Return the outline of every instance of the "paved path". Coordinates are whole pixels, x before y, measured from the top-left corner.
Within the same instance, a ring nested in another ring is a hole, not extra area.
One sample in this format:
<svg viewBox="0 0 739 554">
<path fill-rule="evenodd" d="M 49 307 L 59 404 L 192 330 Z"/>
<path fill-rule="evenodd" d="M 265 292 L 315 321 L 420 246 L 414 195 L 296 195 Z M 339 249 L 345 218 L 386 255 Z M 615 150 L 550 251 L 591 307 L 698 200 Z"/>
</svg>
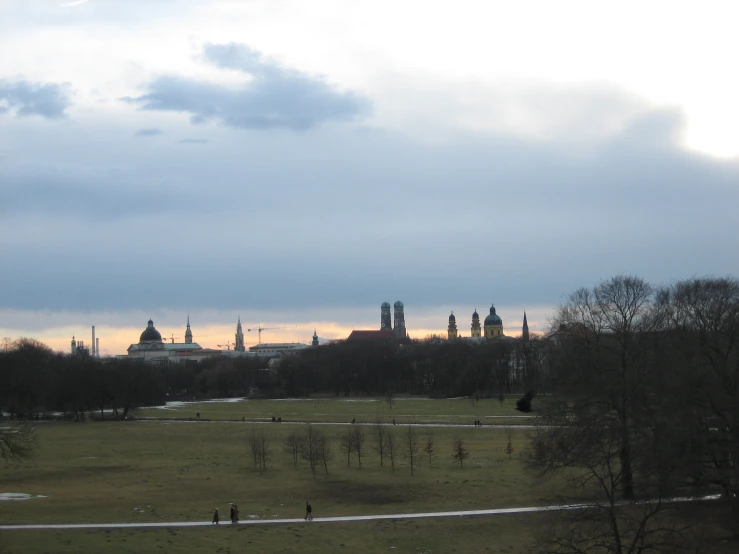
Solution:
<svg viewBox="0 0 739 554">
<path fill-rule="evenodd" d="M 570 505 L 560 505 L 461 511 L 433 512 L 332 517 L 314 518 L 313 523 L 330 523 L 429 518 L 452 517 L 461 517 L 514 514 L 582 509 L 593 505 L 583 504 L 572 504 Z M 0 525 L 0 531 L 25 530 L 94 530 L 117 529 L 158 528 L 181 528 L 214 526 L 210 521 L 193 521 L 187 522 L 117 523 L 51 524 Z M 303 518 L 290 518 L 288 519 L 256 519 L 241 521 L 237 525 L 296 524 L 307 524 Z M 666 503 L 713 500 L 719 498 L 720 494 L 700 497 L 681 497 L 662 500 Z M 225 521 L 221 526 L 226 527 L 235 525 Z"/>
</svg>

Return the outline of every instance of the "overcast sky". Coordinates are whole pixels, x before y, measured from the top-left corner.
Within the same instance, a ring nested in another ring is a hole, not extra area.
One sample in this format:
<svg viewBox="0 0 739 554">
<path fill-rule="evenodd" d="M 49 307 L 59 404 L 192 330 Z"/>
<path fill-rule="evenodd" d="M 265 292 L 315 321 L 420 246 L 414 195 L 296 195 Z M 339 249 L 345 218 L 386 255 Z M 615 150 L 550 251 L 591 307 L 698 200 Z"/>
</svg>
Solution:
<svg viewBox="0 0 739 554">
<path fill-rule="evenodd" d="M 5 0 L 0 13 L 0 337 L 32 336 L 64 349 L 73 334 L 87 338 L 91 324 L 98 326 L 104 353 L 124 353 L 152 317 L 162 333 L 182 340 L 188 312 L 196 340 L 209 347 L 232 340 L 237 315 L 246 326 L 287 327 L 263 334 L 265 340 L 309 340 L 315 326 L 323 339 L 343 337 L 353 328 L 377 328 L 380 302 L 403 299 L 411 336 L 445 331 L 449 311 L 455 310 L 460 331 L 468 334 L 472 310 L 485 314 L 494 301 L 508 334 L 518 334 L 524 309 L 534 330 L 545 331 L 552 308 L 569 292 L 619 273 L 636 274 L 661 285 L 692 276 L 739 275 L 739 76 L 735 68 L 739 9 L 734 2 L 442 1 L 242 0 L 235 1 L 145 0 Z"/>
</svg>

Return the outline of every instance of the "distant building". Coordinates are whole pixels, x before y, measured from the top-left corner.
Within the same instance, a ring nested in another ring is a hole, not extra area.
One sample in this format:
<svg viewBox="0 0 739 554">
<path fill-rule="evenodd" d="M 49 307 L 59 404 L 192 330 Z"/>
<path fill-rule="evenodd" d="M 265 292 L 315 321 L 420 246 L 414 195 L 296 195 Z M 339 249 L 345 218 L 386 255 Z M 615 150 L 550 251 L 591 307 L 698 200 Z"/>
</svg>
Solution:
<svg viewBox="0 0 739 554">
<path fill-rule="evenodd" d="M 458 330 L 456 324 L 456 319 L 453 312 L 449 315 L 448 332 L 448 339 L 451 340 L 458 338 Z"/>
<path fill-rule="evenodd" d="M 384 340 L 391 339 L 402 340 L 407 338 L 407 333 L 404 315 L 404 304 L 399 300 L 394 303 L 394 323 L 391 319 L 391 305 L 387 302 L 381 303 L 381 318 L 379 330 L 356 330 L 351 333 L 347 339 L 348 341 L 367 340 Z"/>
<path fill-rule="evenodd" d="M 127 359 L 139 360 L 144 362 L 165 364 L 170 363 L 181 363 L 185 361 L 200 361 L 206 358 L 219 355 L 220 350 L 206 349 L 202 348 L 199 344 L 192 342 L 192 333 L 188 317 L 188 321 L 185 336 L 186 343 L 165 343 L 162 339 L 161 335 L 155 328 L 152 319 L 148 321 L 146 329 L 143 331 L 137 344 L 131 344 L 127 350 Z"/>
<path fill-rule="evenodd" d="M 240 315 L 238 318 L 235 337 L 234 350 L 238 352 L 245 352 L 244 338 L 242 326 L 240 320 Z"/>
<path fill-rule="evenodd" d="M 356 330 L 352 331 L 346 341 L 356 341 L 379 340 L 394 340 L 395 336 L 392 330 Z"/>
<path fill-rule="evenodd" d="M 491 305 L 490 312 L 481 327 L 479 315 L 476 308 L 472 315 L 471 332 L 470 337 L 464 338 L 478 340 L 483 338 L 487 339 L 498 338 L 505 338 L 502 319 L 497 314 L 494 305 Z M 449 316 L 447 336 L 449 340 L 460 338 L 456 323 L 456 318 L 453 313 Z M 528 326 L 524 312 L 524 334 L 528 339 Z"/>
<path fill-rule="evenodd" d="M 302 343 L 265 343 L 249 347 L 249 352 L 265 357 L 279 357 L 294 354 L 311 347 Z"/>
<path fill-rule="evenodd" d="M 319 338 L 318 338 L 316 330 L 314 328 L 314 334 L 313 334 L 311 346 L 315 347 L 319 346 Z"/>
</svg>

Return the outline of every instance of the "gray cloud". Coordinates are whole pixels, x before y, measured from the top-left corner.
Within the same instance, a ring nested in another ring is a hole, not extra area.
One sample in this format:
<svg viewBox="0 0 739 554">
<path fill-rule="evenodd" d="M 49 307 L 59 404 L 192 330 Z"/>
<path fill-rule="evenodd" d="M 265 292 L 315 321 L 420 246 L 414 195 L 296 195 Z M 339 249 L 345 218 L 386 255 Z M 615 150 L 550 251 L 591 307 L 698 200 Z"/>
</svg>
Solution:
<svg viewBox="0 0 739 554">
<path fill-rule="evenodd" d="M 306 310 L 345 305 L 371 305 L 400 298 L 411 308 L 444 304 L 485 308 L 487 304 L 524 306 L 555 304 L 563 294 L 615 273 L 635 273 L 659 283 L 696 274 L 739 273 L 738 259 L 725 253 L 739 251 L 739 234 L 733 207 L 739 204 L 739 167 L 686 152 L 675 145 L 674 135 L 681 118 L 674 112 L 652 112 L 584 156 L 570 157 L 554 146 L 491 135 L 458 135 L 441 144 L 424 144 L 387 132 L 360 133 L 347 126 L 322 127 L 306 134 L 244 134 L 214 129 L 219 147 L 183 149 L 166 143 L 152 160 L 142 140 L 121 149 L 112 144 L 95 154 L 95 163 L 134 168 L 126 172 L 97 170 L 83 179 L 70 177 L 69 161 L 80 154 L 69 139 L 62 145 L 54 137 L 18 136 L 46 153 L 47 172 L 10 168 L 11 186 L 1 190 L 0 249 L 11 272 L 0 273 L 1 307 L 31 309 L 232 308 L 236 303 L 264 310 Z M 50 280 L 46 267 L 58 268 Z"/>
<path fill-rule="evenodd" d="M 261 54 L 243 45 L 233 44 L 224 46 L 208 44 L 204 50 L 205 59 L 218 67 L 243 71 L 253 77 L 246 85 L 236 88 L 174 76 L 162 76 L 149 83 L 149 93 L 135 98 L 123 98 L 124 101 L 140 106 L 143 110 L 184 112 L 191 114 L 191 122 L 195 124 L 211 120 L 218 121 L 232 127 L 254 129 L 286 128 L 296 130 L 305 130 L 327 121 L 350 121 L 360 119 L 369 112 L 370 106 L 368 100 L 354 93 L 337 90 L 320 77 L 312 76 L 265 61 Z"/>
<path fill-rule="evenodd" d="M 153 128 L 143 128 L 136 131 L 135 136 L 140 137 L 148 137 L 155 136 L 163 134 L 163 132 L 161 129 Z"/>
<path fill-rule="evenodd" d="M 18 81 L 0 80 L 0 114 L 13 112 L 18 116 L 38 115 L 50 119 L 58 119 L 66 116 L 65 111 L 70 104 L 67 84 L 43 83 L 33 83 L 26 81 Z"/>
</svg>

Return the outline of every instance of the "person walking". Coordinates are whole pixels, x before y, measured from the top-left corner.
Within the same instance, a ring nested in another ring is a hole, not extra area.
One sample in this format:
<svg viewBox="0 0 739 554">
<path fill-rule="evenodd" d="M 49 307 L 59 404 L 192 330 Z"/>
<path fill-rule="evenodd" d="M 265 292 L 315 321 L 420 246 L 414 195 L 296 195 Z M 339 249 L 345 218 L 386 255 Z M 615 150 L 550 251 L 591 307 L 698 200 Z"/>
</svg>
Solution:
<svg viewBox="0 0 739 554">
<path fill-rule="evenodd" d="M 212 521 L 213 524 L 219 524 L 219 511 L 217 507 L 214 511 Z"/>
<path fill-rule="evenodd" d="M 238 523 L 239 519 L 239 513 L 238 506 L 236 505 L 234 505 L 234 523 Z"/>
<path fill-rule="evenodd" d="M 232 524 L 235 523 L 235 506 L 236 505 L 232 504 L 230 506 L 230 519 Z"/>
<path fill-rule="evenodd" d="M 313 518 L 312 513 L 312 507 L 309 501 L 307 501 L 306 504 L 306 511 L 305 520 L 310 521 L 312 521 Z"/>
</svg>

